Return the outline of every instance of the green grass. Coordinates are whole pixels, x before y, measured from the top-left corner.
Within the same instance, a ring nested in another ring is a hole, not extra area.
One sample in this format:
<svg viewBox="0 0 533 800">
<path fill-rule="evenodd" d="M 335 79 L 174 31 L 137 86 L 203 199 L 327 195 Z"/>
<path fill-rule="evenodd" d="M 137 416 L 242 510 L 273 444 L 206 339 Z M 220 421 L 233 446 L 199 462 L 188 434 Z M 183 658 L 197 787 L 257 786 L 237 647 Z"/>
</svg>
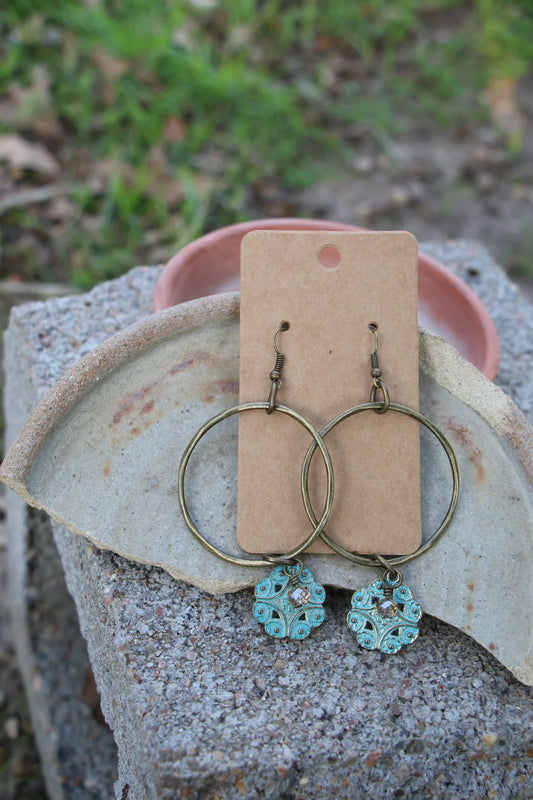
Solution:
<svg viewBox="0 0 533 800">
<path fill-rule="evenodd" d="M 422 118 L 447 127 L 465 121 L 477 122 L 485 112 L 479 97 L 486 82 L 500 72 L 517 78 L 531 68 L 533 19 L 526 0 L 512 5 L 498 0 L 398 0 L 368 0 L 350 3 L 274 0 L 224 0 L 207 9 L 185 1 L 115 0 L 93 5 L 74 0 L 13 0 L 0 22 L 0 95 L 15 86 L 32 87 L 36 65 L 43 68 L 50 83 L 49 112 L 60 122 L 67 139 L 55 147 L 68 179 L 82 186 L 73 193 L 76 212 L 58 246 L 65 278 L 85 288 L 157 253 L 169 252 L 210 228 L 246 218 L 250 193 L 266 179 L 288 191 L 314 183 L 325 162 L 343 164 L 349 154 L 343 131 L 355 123 L 363 132 L 395 134 Z M 30 92 L 16 122 L 0 124 L 0 131 L 26 130 L 34 116 L 43 112 L 43 97 Z M 114 163 L 104 188 L 91 188 L 91 175 L 102 160 Z M 162 173 L 180 189 L 168 200 L 161 188 Z M 146 245 L 146 231 L 160 231 L 157 249 Z M 24 215 L 8 214 L 7 223 L 24 228 Z M 31 277 L 39 277 L 38 263 L 25 267 Z M 446 30 L 445 38 L 432 38 L 432 29 Z M 154 151 L 164 167 L 153 166 Z M 206 170 L 206 158 L 216 165 Z"/>
<path fill-rule="evenodd" d="M 480 50 L 485 62 L 486 71 L 490 79 L 520 79 L 530 70 L 533 57 L 533 7 L 530 0 L 476 0 L 479 15 L 480 29 Z"/>
</svg>

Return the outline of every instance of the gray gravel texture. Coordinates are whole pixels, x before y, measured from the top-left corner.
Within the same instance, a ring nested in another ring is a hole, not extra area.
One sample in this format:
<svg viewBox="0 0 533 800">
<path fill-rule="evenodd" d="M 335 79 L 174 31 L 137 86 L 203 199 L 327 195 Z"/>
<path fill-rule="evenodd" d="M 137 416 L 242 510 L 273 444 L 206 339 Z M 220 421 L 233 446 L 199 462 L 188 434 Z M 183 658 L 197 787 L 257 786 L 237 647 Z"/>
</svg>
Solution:
<svg viewBox="0 0 533 800">
<path fill-rule="evenodd" d="M 294 800 L 345 798 L 521 798 L 533 797 L 533 691 L 521 685 L 490 654 L 460 632 L 433 619 L 424 617 L 419 641 L 392 658 L 359 650 L 345 624 L 350 593 L 328 590 L 326 622 L 304 643 L 269 640 L 252 618 L 252 591 L 214 598 L 154 568 L 142 566 L 97 549 L 54 523 L 52 528 L 69 589 L 74 598 L 106 716 L 118 747 L 117 797 L 132 800 L 151 798 L 284 798 Z M 35 304 L 14 310 L 7 346 L 29 365 L 26 400 L 35 401 L 73 362 L 110 334 L 148 313 L 156 269 L 141 268 L 84 296 Z M 502 343 L 502 365 L 497 381 L 532 419 L 533 415 L 531 357 L 533 350 L 533 309 L 477 243 L 461 242 L 421 246 L 466 280 L 489 307 Z M 48 665 L 41 663 L 42 674 L 59 669 L 51 652 Z M 112 787 L 102 784 L 100 797 L 108 797 Z M 86 745 L 88 761 L 93 748 L 101 756 L 101 748 Z"/>
</svg>

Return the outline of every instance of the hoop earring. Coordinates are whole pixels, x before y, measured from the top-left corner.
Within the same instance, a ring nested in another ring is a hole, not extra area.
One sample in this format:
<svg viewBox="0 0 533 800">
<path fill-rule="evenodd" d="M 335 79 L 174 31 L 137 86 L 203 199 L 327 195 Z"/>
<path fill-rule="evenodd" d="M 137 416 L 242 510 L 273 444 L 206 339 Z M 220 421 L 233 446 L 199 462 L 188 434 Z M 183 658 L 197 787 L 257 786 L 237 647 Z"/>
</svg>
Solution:
<svg viewBox="0 0 533 800">
<path fill-rule="evenodd" d="M 387 558 L 379 554 L 365 556 L 348 551 L 337 543 L 323 530 L 320 535 L 324 542 L 338 554 L 354 563 L 367 566 L 383 566 L 384 570 L 381 579 L 374 580 L 369 586 L 354 592 L 347 618 L 348 625 L 355 634 L 359 644 L 366 649 L 378 649 L 384 653 L 396 653 L 404 646 L 416 641 L 419 631 L 418 624 L 422 615 L 420 604 L 415 600 L 409 587 L 403 583 L 403 577 L 397 566 L 408 562 L 428 551 L 440 538 L 450 523 L 457 505 L 459 489 L 459 472 L 456 456 L 450 444 L 442 432 L 420 413 L 406 406 L 391 402 L 388 390 L 382 379 L 378 361 L 378 334 L 376 325 L 370 325 L 370 330 L 375 334 L 375 348 L 371 355 L 371 374 L 373 380 L 369 403 L 352 407 L 340 413 L 326 424 L 318 434 L 323 438 L 342 421 L 357 414 L 368 411 L 380 414 L 395 412 L 409 416 L 427 428 L 438 440 L 445 452 L 451 467 L 453 484 L 451 500 L 443 520 L 433 535 L 412 554 Z M 308 483 L 309 466 L 317 445 L 312 443 L 307 452 L 302 466 L 301 487 L 305 507 L 309 520 L 315 525 L 316 517 L 310 501 Z M 376 400 L 379 391 L 383 400 Z"/>
<path fill-rule="evenodd" d="M 255 588 L 254 616 L 264 626 L 267 633 L 276 638 L 305 639 L 313 628 L 319 626 L 324 618 L 325 591 L 322 585 L 316 582 L 310 570 L 297 558 L 322 532 L 332 510 L 334 489 L 334 475 L 330 455 L 321 438 L 311 423 L 299 413 L 276 402 L 277 393 L 281 385 L 281 374 L 284 358 L 277 345 L 278 334 L 289 329 L 289 322 L 283 322 L 275 333 L 273 341 L 276 358 L 274 369 L 270 372 L 270 393 L 267 402 L 253 402 L 236 405 L 214 416 L 199 428 L 185 449 L 180 464 L 178 476 L 178 491 L 180 507 L 188 529 L 204 547 L 219 558 L 235 565 L 249 567 L 274 567 L 270 576 L 260 581 Z M 283 555 L 263 555 L 261 559 L 245 558 L 227 553 L 208 541 L 195 524 L 188 510 L 185 495 L 185 479 L 187 466 L 194 449 L 206 433 L 220 422 L 236 414 L 257 410 L 266 411 L 267 415 L 274 413 L 284 414 L 298 422 L 314 439 L 314 450 L 318 448 L 325 464 L 327 480 L 327 494 L 323 513 L 319 520 L 313 522 L 313 530 L 299 545 Z"/>
</svg>

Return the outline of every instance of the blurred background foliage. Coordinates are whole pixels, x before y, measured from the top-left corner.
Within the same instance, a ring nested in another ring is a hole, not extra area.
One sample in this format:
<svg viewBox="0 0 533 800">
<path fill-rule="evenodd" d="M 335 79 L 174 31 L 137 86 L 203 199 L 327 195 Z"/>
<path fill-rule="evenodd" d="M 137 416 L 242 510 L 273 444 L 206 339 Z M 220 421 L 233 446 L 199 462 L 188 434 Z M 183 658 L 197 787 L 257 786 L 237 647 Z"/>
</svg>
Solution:
<svg viewBox="0 0 533 800">
<path fill-rule="evenodd" d="M 272 186 L 290 193 L 304 189 L 333 173 L 342 174 L 361 140 L 388 142 L 413 130 L 449 129 L 460 135 L 492 118 L 510 153 L 522 151 L 524 132 L 516 120 L 516 84 L 531 72 L 533 57 L 533 7 L 530 0 L 368 0 L 349 2 L 274 0 L 162 0 L 156 4 L 146 0 L 12 0 L 0 19 L 0 159 L 2 163 L 2 274 L 29 280 L 61 280 L 85 288 L 143 262 L 163 261 L 191 239 L 212 228 L 244 219 L 264 209 L 257 201 Z"/>
</svg>

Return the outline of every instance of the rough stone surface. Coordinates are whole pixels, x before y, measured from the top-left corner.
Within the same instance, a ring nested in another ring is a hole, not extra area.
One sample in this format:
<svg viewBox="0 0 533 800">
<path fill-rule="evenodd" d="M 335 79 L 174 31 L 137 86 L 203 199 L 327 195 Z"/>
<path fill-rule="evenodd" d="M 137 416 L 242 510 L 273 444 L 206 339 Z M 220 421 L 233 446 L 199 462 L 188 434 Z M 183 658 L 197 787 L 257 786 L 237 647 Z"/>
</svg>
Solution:
<svg viewBox="0 0 533 800">
<path fill-rule="evenodd" d="M 28 636 L 29 651 L 23 661 L 31 702 L 34 725 L 38 733 L 43 765 L 50 797 L 58 800 L 62 797 L 74 800 L 107 800 L 113 796 L 112 783 L 116 776 L 116 748 L 111 732 L 102 719 L 84 639 L 81 635 L 75 606 L 62 578 L 62 569 L 47 515 L 32 509 L 29 514 L 28 534 L 26 544 L 27 568 L 25 590 L 25 627 L 15 633 L 20 647 L 23 636 Z"/>
<path fill-rule="evenodd" d="M 455 798 L 483 796 L 529 798 L 533 791 L 531 727 L 533 692 L 519 684 L 488 652 L 456 630 L 426 616 L 419 641 L 392 659 L 358 650 L 344 622 L 350 593 L 330 590 L 328 620 L 304 644 L 267 639 L 251 617 L 252 594 L 249 590 L 216 598 L 171 577 L 157 568 L 135 564 L 96 548 L 54 523 L 54 536 L 87 642 L 107 721 L 113 729 L 119 756 L 119 778 L 115 789 L 118 798 L 186 797 L 227 798 L 262 796 L 266 798 L 353 798 L 363 793 L 370 798 Z M 25 370 L 23 384 L 7 405 L 11 437 L 17 428 L 17 402 L 32 405 L 84 350 L 148 312 L 155 270 L 139 270 L 84 297 L 32 305 L 14 312 L 7 349 Z M 529 414 L 533 377 L 528 371 L 532 347 L 531 306 L 521 299 L 480 247 L 462 244 L 432 247 L 432 254 L 461 273 L 473 269 L 479 274 L 466 277 L 493 313 L 502 342 L 502 385 Z M 13 601 L 23 607 L 24 574 L 19 575 Z M 512 369 L 505 363 L 512 352 Z M 517 329 L 517 315 L 525 321 Z"/>
</svg>

